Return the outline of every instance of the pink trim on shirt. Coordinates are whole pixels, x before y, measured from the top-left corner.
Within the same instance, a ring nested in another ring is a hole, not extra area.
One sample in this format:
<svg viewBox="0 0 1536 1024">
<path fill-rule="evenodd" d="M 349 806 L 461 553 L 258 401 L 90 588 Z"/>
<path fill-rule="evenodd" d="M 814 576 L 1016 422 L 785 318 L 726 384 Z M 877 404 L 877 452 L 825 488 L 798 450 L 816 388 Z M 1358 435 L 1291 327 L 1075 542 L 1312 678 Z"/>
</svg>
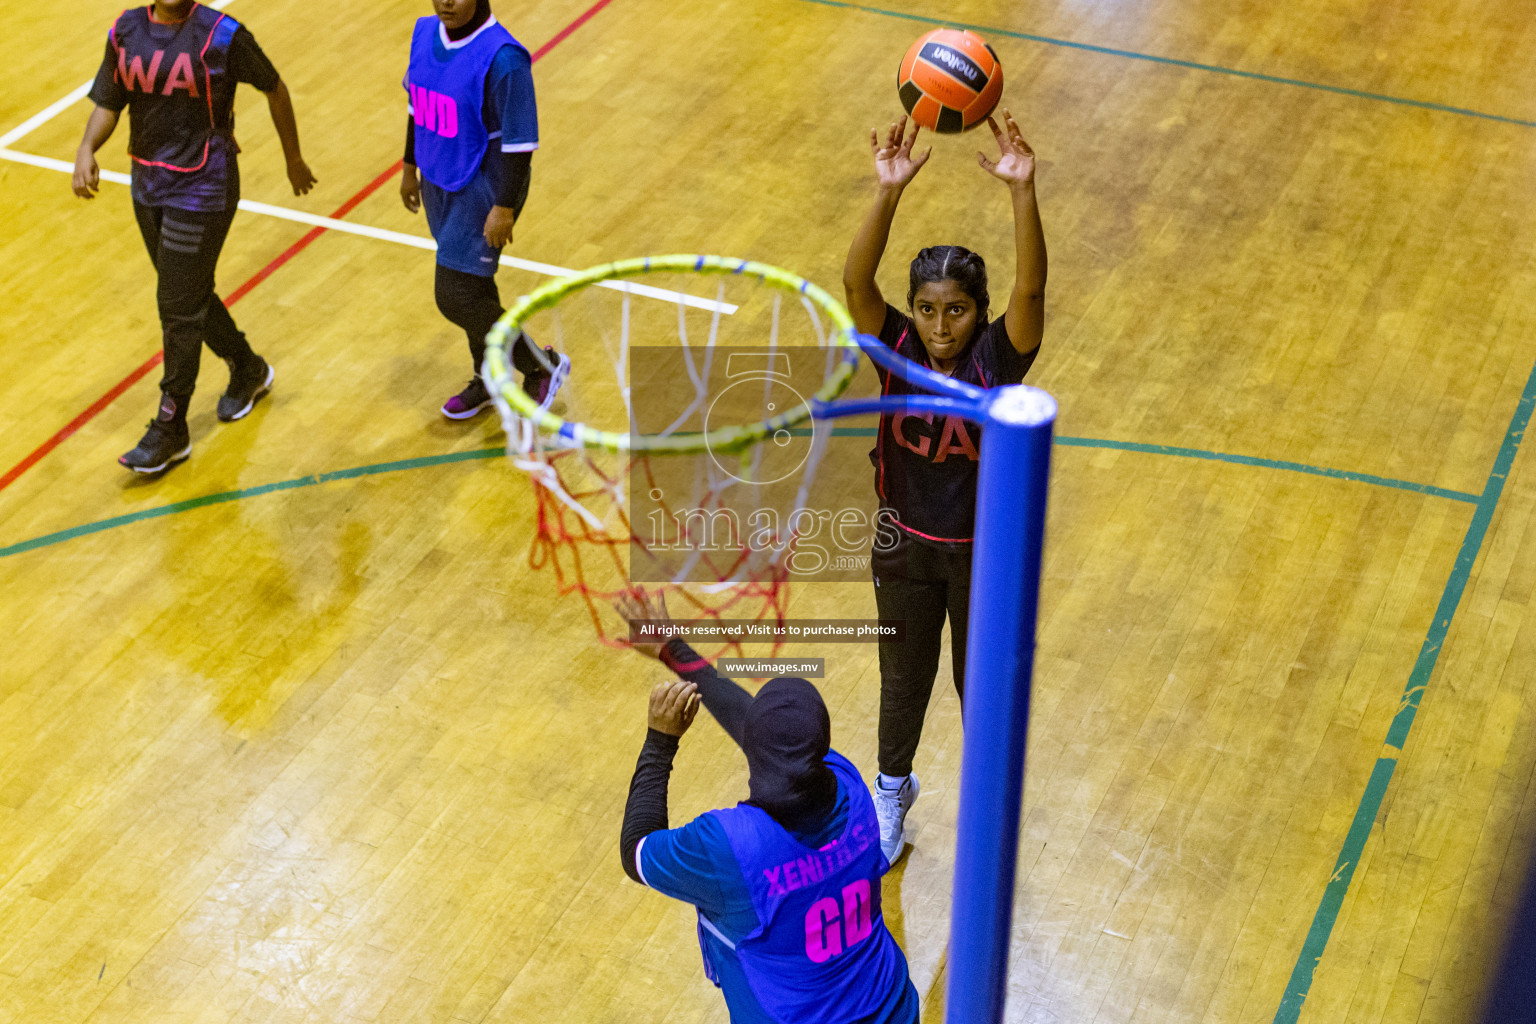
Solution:
<svg viewBox="0 0 1536 1024">
<path fill-rule="evenodd" d="M 218 20 L 210 30 L 204 46 L 200 52 L 199 60 L 203 64 L 205 79 L 205 87 L 204 92 L 207 103 L 210 125 L 210 137 L 206 139 L 201 161 L 193 167 L 180 167 L 169 163 L 144 160 L 130 156 L 133 161 L 141 165 L 161 168 L 180 173 L 194 173 L 201 170 L 206 166 L 210 152 L 212 134 L 216 129 L 212 104 L 211 76 L 206 63 L 206 54 L 220 25 L 228 16 L 221 13 Z M 200 4 L 194 3 L 192 11 L 186 16 L 189 20 Z M 155 21 L 151 7 L 150 20 Z"/>
<path fill-rule="evenodd" d="M 912 528 L 903 523 L 897 517 L 889 520 L 902 529 L 914 535 L 930 540 L 945 543 L 972 543 L 975 538 L 945 538 L 927 534 Z"/>
</svg>

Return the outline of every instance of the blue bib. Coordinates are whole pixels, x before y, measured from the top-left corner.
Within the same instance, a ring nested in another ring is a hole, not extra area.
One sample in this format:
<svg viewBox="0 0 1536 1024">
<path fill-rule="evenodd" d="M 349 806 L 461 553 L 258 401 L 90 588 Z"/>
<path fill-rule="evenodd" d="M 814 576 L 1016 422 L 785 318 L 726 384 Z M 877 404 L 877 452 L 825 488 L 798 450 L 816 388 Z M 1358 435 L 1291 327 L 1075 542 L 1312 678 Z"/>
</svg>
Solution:
<svg viewBox="0 0 1536 1024">
<path fill-rule="evenodd" d="M 849 796 L 847 823 L 842 836 L 818 850 L 803 846 L 761 808 L 745 804 L 711 812 L 722 825 L 747 885 L 760 925 L 733 947 L 746 979 L 764 1010 L 776 1020 L 801 1024 L 826 1024 L 867 1018 L 879 1010 L 896 988 L 907 983 L 907 961 L 882 921 L 880 879 L 889 867 L 879 847 L 879 828 L 872 799 L 855 767 L 834 751 L 825 760 Z M 701 915 L 700 925 L 731 946 Z"/>
<path fill-rule="evenodd" d="M 493 17 L 466 39 L 448 44 L 439 19 L 429 15 L 416 22 L 405 84 L 409 94 L 415 129 L 415 152 L 418 166 L 428 181 L 449 192 L 459 192 L 475 178 L 486 156 L 489 135 L 483 120 L 484 92 L 487 75 L 497 52 L 505 45 L 522 46 Z"/>
</svg>

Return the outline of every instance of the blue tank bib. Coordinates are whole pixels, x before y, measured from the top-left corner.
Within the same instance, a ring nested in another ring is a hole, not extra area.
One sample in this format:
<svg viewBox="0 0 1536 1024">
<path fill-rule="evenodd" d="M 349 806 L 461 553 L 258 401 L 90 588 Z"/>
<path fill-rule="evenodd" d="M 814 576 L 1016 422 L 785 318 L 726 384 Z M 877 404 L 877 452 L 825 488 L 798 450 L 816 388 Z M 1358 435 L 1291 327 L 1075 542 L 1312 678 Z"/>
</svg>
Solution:
<svg viewBox="0 0 1536 1024">
<path fill-rule="evenodd" d="M 762 809 L 747 804 L 711 812 L 722 825 L 747 885 L 760 925 L 733 946 L 744 975 L 765 1012 L 777 1020 L 799 1024 L 824 1024 L 865 1019 L 880 1010 L 895 989 L 908 983 L 906 960 L 882 921 L 880 879 L 889 867 L 879 847 L 879 827 L 871 797 L 854 765 L 834 751 L 825 760 L 849 796 L 847 823 L 842 836 L 817 850 L 803 845 Z M 700 925 L 731 946 L 701 915 Z"/>
<path fill-rule="evenodd" d="M 424 178 L 448 192 L 459 192 L 474 179 L 484 161 L 490 137 L 483 120 L 485 80 L 497 53 L 504 45 L 522 46 L 492 17 L 472 35 L 455 43 L 448 43 L 437 16 L 419 18 L 414 30 L 405 87 L 409 93 L 415 133 L 415 155 Z"/>
</svg>

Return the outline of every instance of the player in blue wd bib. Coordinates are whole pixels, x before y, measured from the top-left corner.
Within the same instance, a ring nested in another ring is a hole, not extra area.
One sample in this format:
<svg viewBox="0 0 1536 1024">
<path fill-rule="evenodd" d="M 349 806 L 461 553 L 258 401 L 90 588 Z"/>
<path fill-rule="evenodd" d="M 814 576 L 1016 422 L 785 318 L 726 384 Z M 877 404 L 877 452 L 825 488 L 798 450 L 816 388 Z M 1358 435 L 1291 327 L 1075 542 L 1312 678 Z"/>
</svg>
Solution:
<svg viewBox="0 0 1536 1024">
<path fill-rule="evenodd" d="M 471 418 L 490 405 L 490 396 L 480 377 L 487 334 L 503 312 L 494 278 L 502 249 L 510 242 L 529 189 L 532 152 L 538 148 L 538 126 L 530 54 L 494 17 L 488 0 L 433 0 L 435 15 L 421 18 L 415 25 L 405 86 L 410 99 L 401 193 L 405 207 L 413 213 L 425 206 L 429 227 L 438 245 L 435 297 L 441 313 L 467 334 L 474 371 L 468 386 L 441 406 L 443 415 L 455 420 Z M 570 363 L 547 347 L 541 354 L 524 335 L 512 347 L 512 365 L 524 374 L 523 386 L 540 405 L 550 404 Z"/>
<path fill-rule="evenodd" d="M 307 194 L 315 180 L 301 154 L 292 104 L 286 87 L 248 29 L 227 15 L 189 0 L 157 0 L 152 5 L 125 10 L 109 30 L 105 54 L 89 93 L 95 104 L 76 158 L 72 184 L 75 194 L 88 199 L 99 189 L 100 171 L 94 155 L 111 136 L 125 107 L 129 114 L 132 200 L 138 225 L 158 275 L 157 302 L 162 326 L 164 367 L 158 413 L 136 448 L 120 457 L 120 464 L 139 473 L 157 473 L 186 458 L 191 450 L 186 410 L 197 380 L 204 343 L 231 369 L 228 388 L 216 405 L 220 421 L 243 419 L 272 385 L 275 371 L 250 346 L 215 291 L 216 265 L 239 201 L 240 185 L 234 137 L 233 99 L 238 82 L 250 83 L 264 93 L 286 157 L 289 180 L 295 194 Z"/>
<path fill-rule="evenodd" d="M 621 864 L 632 879 L 695 906 L 706 976 L 722 989 L 733 1024 L 915 1024 L 920 1008 L 904 956 L 882 920 L 880 880 L 890 866 L 881 849 L 876 809 L 856 767 L 830 748 L 830 719 L 819 692 L 804 678 L 774 678 L 754 696 L 719 674 L 680 639 L 632 645 L 641 653 L 658 658 L 682 678 L 659 686 L 651 693 L 647 737 L 632 781 L 621 834 Z M 677 829 L 668 829 L 667 786 L 679 739 L 692 721 L 700 700 L 742 749 L 748 760 L 750 799 L 731 808 L 712 811 Z M 665 603 L 642 595 L 621 599 L 616 608 L 630 621 L 666 622 Z"/>
</svg>

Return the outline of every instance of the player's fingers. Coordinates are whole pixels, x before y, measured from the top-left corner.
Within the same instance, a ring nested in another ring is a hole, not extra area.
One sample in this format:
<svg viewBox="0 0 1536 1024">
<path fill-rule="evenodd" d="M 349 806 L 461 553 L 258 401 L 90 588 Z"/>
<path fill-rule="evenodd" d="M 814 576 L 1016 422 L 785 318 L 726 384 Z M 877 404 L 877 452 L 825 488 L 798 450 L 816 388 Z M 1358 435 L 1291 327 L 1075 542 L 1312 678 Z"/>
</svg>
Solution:
<svg viewBox="0 0 1536 1024">
<path fill-rule="evenodd" d="M 989 126 L 995 137 L 1001 140 L 1003 136 L 1003 131 L 994 117 L 989 114 L 986 119 Z"/>
<path fill-rule="evenodd" d="M 996 165 L 989 159 L 985 153 L 978 151 L 977 156 L 979 165 L 986 171 L 991 172 L 994 170 Z"/>
<path fill-rule="evenodd" d="M 692 684 L 681 680 L 674 680 L 669 686 L 666 701 L 667 712 L 671 715 L 677 716 L 681 714 L 687 703 L 692 691 Z"/>
<path fill-rule="evenodd" d="M 1010 135 L 1017 141 L 1022 144 L 1024 143 L 1023 135 L 1016 121 L 1009 111 L 1004 109 L 1004 117 L 1009 129 Z"/>
</svg>

